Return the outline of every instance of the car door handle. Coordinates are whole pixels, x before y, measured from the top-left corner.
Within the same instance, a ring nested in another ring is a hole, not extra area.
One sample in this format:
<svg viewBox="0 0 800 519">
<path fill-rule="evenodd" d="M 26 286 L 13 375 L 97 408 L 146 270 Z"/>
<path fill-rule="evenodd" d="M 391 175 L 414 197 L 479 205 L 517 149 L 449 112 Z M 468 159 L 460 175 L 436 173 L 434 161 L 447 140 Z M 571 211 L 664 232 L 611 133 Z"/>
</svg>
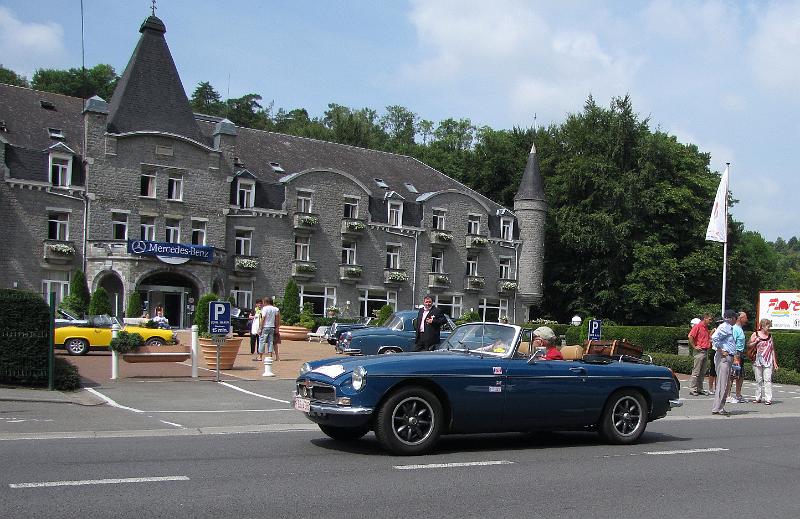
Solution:
<svg viewBox="0 0 800 519">
<path fill-rule="evenodd" d="M 586 369 L 582 367 L 573 367 L 568 369 L 570 370 L 568 371 L 575 373 L 586 374 Z"/>
</svg>

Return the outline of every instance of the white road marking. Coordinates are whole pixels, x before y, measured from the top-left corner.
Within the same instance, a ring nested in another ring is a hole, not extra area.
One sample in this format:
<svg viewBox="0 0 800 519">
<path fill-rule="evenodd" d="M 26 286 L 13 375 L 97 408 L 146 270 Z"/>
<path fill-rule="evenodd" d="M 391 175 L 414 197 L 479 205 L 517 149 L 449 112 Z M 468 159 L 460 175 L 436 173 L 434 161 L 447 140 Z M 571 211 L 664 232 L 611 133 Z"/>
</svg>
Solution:
<svg viewBox="0 0 800 519">
<path fill-rule="evenodd" d="M 726 448 L 708 448 L 702 449 L 698 448 L 698 449 L 670 450 L 672 451 L 647 451 L 643 454 L 652 455 L 664 455 L 685 454 L 704 453 L 719 452 L 730 451 Z"/>
<path fill-rule="evenodd" d="M 499 460 L 497 461 L 469 462 L 465 462 L 430 464 L 406 465 L 396 465 L 392 468 L 399 470 L 413 470 L 422 469 L 443 468 L 462 467 L 479 466 L 502 465 L 513 464 L 514 462 L 503 460 Z"/>
<path fill-rule="evenodd" d="M 87 388 L 86 390 L 102 399 L 108 404 L 114 407 L 130 411 L 136 413 L 143 413 L 144 411 L 119 404 L 112 399 L 101 393 L 92 388 Z"/>
<path fill-rule="evenodd" d="M 218 410 L 166 410 L 148 411 L 148 413 L 156 414 L 157 413 L 165 414 L 180 413 L 186 414 L 195 413 L 207 413 L 211 414 L 218 413 L 260 413 L 282 411 L 295 411 L 295 408 L 280 408 L 278 409 L 242 409 L 238 410 L 234 409 Z"/>
<path fill-rule="evenodd" d="M 163 420 L 159 420 L 160 422 L 177 427 L 182 428 L 183 428 L 183 426 L 179 424 Z"/>
<path fill-rule="evenodd" d="M 241 392 L 247 394 L 261 398 L 278 402 L 288 404 L 291 403 L 287 400 L 283 400 L 252 392 L 238 387 L 234 385 L 230 384 L 226 382 L 220 382 L 220 384 L 233 389 Z"/>
<path fill-rule="evenodd" d="M 69 486 L 99 485 L 106 484 L 139 483 L 171 481 L 189 481 L 189 477 L 185 476 L 164 476 L 162 477 L 121 478 L 115 479 L 85 480 L 67 481 L 38 482 L 28 483 L 8 484 L 11 489 Z"/>
</svg>

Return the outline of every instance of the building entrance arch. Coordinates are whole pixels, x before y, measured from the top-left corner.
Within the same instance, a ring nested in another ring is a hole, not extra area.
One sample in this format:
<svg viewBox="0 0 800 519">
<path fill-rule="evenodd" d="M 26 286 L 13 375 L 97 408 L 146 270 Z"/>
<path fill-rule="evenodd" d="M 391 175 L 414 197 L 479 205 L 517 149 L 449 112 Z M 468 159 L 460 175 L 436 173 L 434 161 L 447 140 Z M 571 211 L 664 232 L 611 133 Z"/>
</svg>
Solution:
<svg viewBox="0 0 800 519">
<path fill-rule="evenodd" d="M 192 323 L 196 302 L 199 297 L 198 283 L 189 276 L 179 272 L 167 271 L 149 273 L 140 280 L 137 288 L 149 317 L 154 317 L 157 307 L 162 307 L 171 327 L 176 328 L 188 328 Z"/>
<path fill-rule="evenodd" d="M 109 300 L 111 304 L 113 315 L 119 318 L 121 323 L 124 315 L 125 296 L 123 284 L 121 279 L 117 273 L 112 271 L 107 271 L 100 274 L 98 278 L 97 287 L 101 287 L 107 292 Z"/>
</svg>

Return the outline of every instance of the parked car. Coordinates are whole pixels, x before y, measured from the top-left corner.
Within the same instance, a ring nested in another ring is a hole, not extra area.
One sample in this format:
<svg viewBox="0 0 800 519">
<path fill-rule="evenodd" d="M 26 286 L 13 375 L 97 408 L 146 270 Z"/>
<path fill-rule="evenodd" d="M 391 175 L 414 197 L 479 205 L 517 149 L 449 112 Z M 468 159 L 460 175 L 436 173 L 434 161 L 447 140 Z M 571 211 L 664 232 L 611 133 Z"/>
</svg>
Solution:
<svg viewBox="0 0 800 519">
<path fill-rule="evenodd" d="M 368 355 L 407 352 L 414 350 L 417 310 L 396 311 L 383 326 L 346 331 L 337 342 L 336 352 L 352 355 Z M 456 326 L 449 316 L 445 316 L 448 322 L 442 326 L 441 336 L 443 341 Z"/>
<path fill-rule="evenodd" d="M 640 438 L 648 422 L 664 417 L 671 408 L 679 406 L 679 381 L 668 368 L 630 357 L 587 356 L 576 360 L 543 360 L 533 346 L 531 330 L 499 323 L 469 323 L 457 327 L 435 351 L 364 357 L 335 357 L 304 364 L 297 379 L 293 399 L 294 407 L 301 411 L 329 437 L 339 440 L 356 440 L 373 430 L 381 445 L 390 452 L 401 455 L 419 455 L 431 450 L 442 434 L 506 432 L 545 430 L 596 430 L 611 443 L 632 444 Z"/>
<path fill-rule="evenodd" d="M 112 324 L 119 324 L 116 318 L 105 315 L 99 316 L 90 316 L 85 320 L 75 320 L 64 326 L 57 327 L 54 331 L 54 342 L 56 346 L 64 345 L 69 355 L 85 355 L 92 348 L 102 347 L 107 348 L 110 344 L 112 337 Z M 176 333 L 170 330 L 155 328 L 148 328 L 140 326 L 128 325 L 120 328 L 130 333 L 137 333 L 141 335 L 147 345 L 163 345 L 169 343 L 177 344 L 179 341 Z"/>
<path fill-rule="evenodd" d="M 251 322 L 248 318 L 252 310 L 243 308 L 231 307 L 231 323 L 232 331 L 239 336 L 250 335 L 250 324 Z"/>
<path fill-rule="evenodd" d="M 336 346 L 340 337 L 345 333 L 352 330 L 360 329 L 369 327 L 369 324 L 372 320 L 372 318 L 365 318 L 362 322 L 354 323 L 344 323 L 334 322 L 331 326 L 328 333 L 328 343 L 332 345 Z"/>
</svg>

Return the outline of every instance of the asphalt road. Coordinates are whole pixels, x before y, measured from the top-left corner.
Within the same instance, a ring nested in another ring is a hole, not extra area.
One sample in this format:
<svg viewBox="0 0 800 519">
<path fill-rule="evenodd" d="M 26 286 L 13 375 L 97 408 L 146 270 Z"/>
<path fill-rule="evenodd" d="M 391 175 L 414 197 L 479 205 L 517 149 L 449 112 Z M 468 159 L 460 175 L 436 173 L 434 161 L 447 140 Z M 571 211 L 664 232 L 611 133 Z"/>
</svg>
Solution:
<svg viewBox="0 0 800 519">
<path fill-rule="evenodd" d="M 382 450 L 372 434 L 353 444 L 330 440 L 288 403 L 293 382 L 284 380 L 226 382 L 130 379 L 93 387 L 79 405 L 10 398 L 11 390 L 0 390 L 0 517 L 171 517 L 398 517 L 421 516 L 466 517 L 703 517 L 798 517 L 800 509 L 796 495 L 800 471 L 800 387 L 777 386 L 774 405 L 730 404 L 731 417 L 710 416 L 710 397 L 689 397 L 684 387 L 685 405 L 650 425 L 637 446 L 608 446 L 593 433 L 564 433 L 534 437 L 518 434 L 445 437 L 431 455 L 409 458 L 389 456 Z"/>
</svg>

